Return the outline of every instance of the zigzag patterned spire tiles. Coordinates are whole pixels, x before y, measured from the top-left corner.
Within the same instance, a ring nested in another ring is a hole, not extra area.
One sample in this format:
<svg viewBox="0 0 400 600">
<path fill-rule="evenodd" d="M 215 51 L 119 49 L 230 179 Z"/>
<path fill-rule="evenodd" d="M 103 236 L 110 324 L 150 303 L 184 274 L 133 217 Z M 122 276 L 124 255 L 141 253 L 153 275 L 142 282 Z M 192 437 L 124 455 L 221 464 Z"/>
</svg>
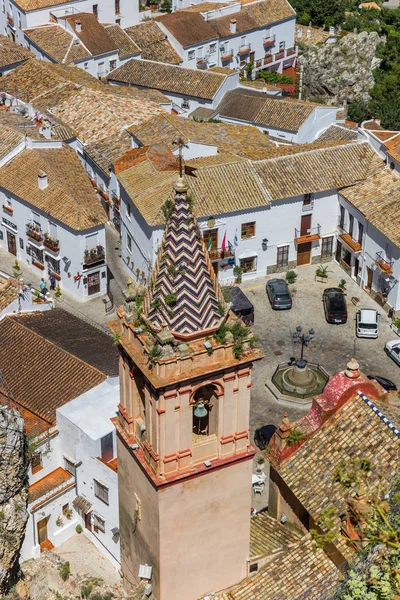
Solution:
<svg viewBox="0 0 400 600">
<path fill-rule="evenodd" d="M 197 227 L 187 201 L 185 194 L 177 194 L 173 212 L 168 222 L 163 241 L 163 246 L 161 258 L 152 278 L 153 284 L 153 289 L 146 298 L 145 309 L 148 318 L 154 326 L 160 327 L 164 321 L 171 332 L 187 334 L 209 329 L 218 326 L 221 319 L 218 300 L 205 257 L 203 243 L 200 238 Z"/>
</svg>

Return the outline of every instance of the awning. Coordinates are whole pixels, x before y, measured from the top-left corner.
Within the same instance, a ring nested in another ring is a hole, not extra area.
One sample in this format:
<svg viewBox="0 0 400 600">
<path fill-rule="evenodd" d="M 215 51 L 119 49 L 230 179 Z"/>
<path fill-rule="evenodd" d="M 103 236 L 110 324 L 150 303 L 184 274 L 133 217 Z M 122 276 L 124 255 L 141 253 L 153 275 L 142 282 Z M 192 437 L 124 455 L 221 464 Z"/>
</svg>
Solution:
<svg viewBox="0 0 400 600">
<path fill-rule="evenodd" d="M 257 252 L 252 250 L 245 250 L 245 251 L 241 253 L 238 257 L 240 259 L 248 258 L 257 257 Z"/>
<path fill-rule="evenodd" d="M 75 509 L 81 511 L 85 514 L 87 514 L 91 508 L 93 506 L 92 505 L 88 499 L 81 495 L 78 495 L 73 501 L 72 503 Z"/>
</svg>

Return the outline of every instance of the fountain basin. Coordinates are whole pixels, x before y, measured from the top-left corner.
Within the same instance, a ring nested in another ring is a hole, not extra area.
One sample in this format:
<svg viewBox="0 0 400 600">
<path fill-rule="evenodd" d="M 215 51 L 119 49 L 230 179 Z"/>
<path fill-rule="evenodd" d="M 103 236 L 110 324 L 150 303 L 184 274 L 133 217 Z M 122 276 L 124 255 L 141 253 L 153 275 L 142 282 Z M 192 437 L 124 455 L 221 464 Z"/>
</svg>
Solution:
<svg viewBox="0 0 400 600">
<path fill-rule="evenodd" d="M 278 400 L 292 402 L 303 405 L 307 405 L 311 404 L 313 397 L 322 393 L 325 386 L 329 379 L 329 375 L 321 365 L 304 361 L 298 361 L 295 365 L 289 365 L 286 363 L 278 365 L 270 381 L 265 382 L 268 388 Z"/>
</svg>

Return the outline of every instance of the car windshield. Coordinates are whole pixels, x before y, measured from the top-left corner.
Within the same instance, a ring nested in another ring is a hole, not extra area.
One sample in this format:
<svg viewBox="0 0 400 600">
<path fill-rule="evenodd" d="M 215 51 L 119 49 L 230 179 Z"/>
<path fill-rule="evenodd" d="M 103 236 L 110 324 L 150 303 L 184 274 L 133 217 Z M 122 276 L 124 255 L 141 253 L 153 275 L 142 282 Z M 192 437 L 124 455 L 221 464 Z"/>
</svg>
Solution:
<svg viewBox="0 0 400 600">
<path fill-rule="evenodd" d="M 290 300 L 290 296 L 287 294 L 277 294 L 276 297 L 277 299 L 282 300 Z"/>
<path fill-rule="evenodd" d="M 359 323 L 359 328 L 364 329 L 375 329 L 377 328 L 377 324 L 375 323 Z"/>
</svg>

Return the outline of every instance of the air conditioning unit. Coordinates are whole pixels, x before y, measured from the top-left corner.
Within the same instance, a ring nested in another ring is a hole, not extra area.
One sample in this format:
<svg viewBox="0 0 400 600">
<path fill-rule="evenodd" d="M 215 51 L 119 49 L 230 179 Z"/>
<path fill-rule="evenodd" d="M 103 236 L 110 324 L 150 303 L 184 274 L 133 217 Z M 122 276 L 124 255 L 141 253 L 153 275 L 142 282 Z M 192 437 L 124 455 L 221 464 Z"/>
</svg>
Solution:
<svg viewBox="0 0 400 600">
<path fill-rule="evenodd" d="M 139 565 L 139 569 L 138 576 L 140 579 L 144 579 L 151 580 L 152 574 L 152 567 L 146 564 L 144 565 Z"/>
<path fill-rule="evenodd" d="M 144 589 L 144 593 L 146 597 L 147 597 L 151 596 L 152 592 L 152 588 L 151 584 L 147 584 Z"/>
</svg>

